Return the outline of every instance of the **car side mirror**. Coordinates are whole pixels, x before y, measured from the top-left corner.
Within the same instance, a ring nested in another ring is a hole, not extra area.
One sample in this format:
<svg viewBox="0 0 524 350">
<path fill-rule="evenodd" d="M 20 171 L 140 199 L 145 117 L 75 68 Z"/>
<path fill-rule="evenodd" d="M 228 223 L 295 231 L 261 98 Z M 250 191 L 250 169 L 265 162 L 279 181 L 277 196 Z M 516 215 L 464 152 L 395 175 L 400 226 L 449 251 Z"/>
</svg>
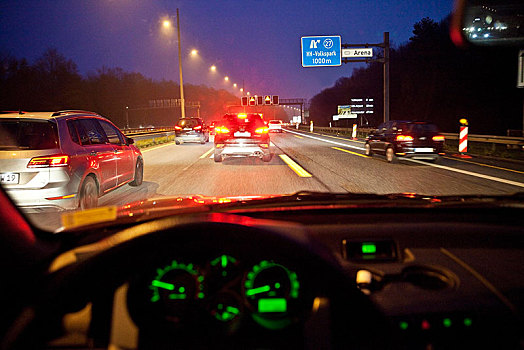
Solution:
<svg viewBox="0 0 524 350">
<path fill-rule="evenodd" d="M 134 139 L 129 137 L 126 137 L 126 141 L 127 145 L 135 144 L 134 143 Z"/>
</svg>

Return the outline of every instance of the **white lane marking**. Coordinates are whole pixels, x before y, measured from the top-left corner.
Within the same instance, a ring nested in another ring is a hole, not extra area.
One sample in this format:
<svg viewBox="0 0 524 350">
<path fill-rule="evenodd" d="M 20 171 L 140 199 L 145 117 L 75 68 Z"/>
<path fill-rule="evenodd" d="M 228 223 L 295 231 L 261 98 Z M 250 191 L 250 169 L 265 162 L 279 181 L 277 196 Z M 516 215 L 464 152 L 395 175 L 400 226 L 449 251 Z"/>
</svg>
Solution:
<svg viewBox="0 0 524 350">
<path fill-rule="evenodd" d="M 491 176 L 459 169 L 457 169 L 445 166 L 421 161 L 408 158 L 402 158 L 405 160 L 425 165 L 443 169 L 446 170 L 464 174 L 481 178 L 489 180 L 503 183 L 519 187 L 524 187 L 524 183 L 513 181 Z M 361 150 L 365 149 L 353 146 L 319 138 L 305 134 L 296 132 L 289 130 L 285 131 L 300 135 L 321 141 L 335 144 L 353 148 Z"/>
<path fill-rule="evenodd" d="M 210 149 L 202 155 L 201 154 L 200 159 L 206 158 L 212 151 L 213 153 L 214 148 L 212 148 Z"/>
<path fill-rule="evenodd" d="M 274 143 L 270 141 L 270 146 L 274 146 L 273 147 L 276 145 L 272 144 Z"/>
<path fill-rule="evenodd" d="M 353 148 L 359 150 L 365 150 L 364 148 L 358 147 L 344 143 L 328 140 L 313 136 L 301 133 L 295 132 L 290 130 L 286 130 L 286 132 L 290 132 L 296 134 L 306 137 L 325 142 L 330 143 L 341 146 L 346 147 Z"/>
<path fill-rule="evenodd" d="M 524 183 L 508 180 L 496 177 L 468 171 L 460 169 L 453 168 L 441 165 L 425 162 L 413 159 L 407 158 L 402 159 L 405 160 L 417 163 L 442 169 L 455 172 L 464 174 L 481 178 L 489 180 L 503 183 L 519 187 L 524 187 Z"/>
<path fill-rule="evenodd" d="M 213 153 L 208 157 L 211 159 L 215 158 L 214 157 L 214 153 Z"/>
</svg>

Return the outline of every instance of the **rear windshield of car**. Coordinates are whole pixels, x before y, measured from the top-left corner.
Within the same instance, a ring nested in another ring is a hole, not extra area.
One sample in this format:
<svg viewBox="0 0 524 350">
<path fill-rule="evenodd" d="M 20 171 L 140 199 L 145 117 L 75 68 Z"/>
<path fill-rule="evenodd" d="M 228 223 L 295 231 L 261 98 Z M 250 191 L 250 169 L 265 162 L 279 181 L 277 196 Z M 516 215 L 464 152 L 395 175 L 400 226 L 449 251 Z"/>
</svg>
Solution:
<svg viewBox="0 0 524 350">
<path fill-rule="evenodd" d="M 199 125 L 200 123 L 198 119 L 180 119 L 178 122 L 178 126 L 185 128 L 194 128 L 194 127 Z"/>
<path fill-rule="evenodd" d="M 255 123 L 260 124 L 258 123 L 263 123 L 263 121 L 262 117 L 258 114 L 247 114 L 244 119 L 244 117 L 242 117 L 242 118 L 235 114 L 231 114 L 233 115 L 226 115 L 224 116 L 224 120 L 230 123 L 237 124 L 242 124 Z"/>
<path fill-rule="evenodd" d="M 56 123 L 46 120 L 38 120 L 0 119 L 0 150 L 14 149 L 33 150 L 37 150 L 59 148 L 58 136 Z"/>
<path fill-rule="evenodd" d="M 439 131 L 438 127 L 434 124 L 428 123 L 404 123 L 406 124 L 401 124 L 398 126 L 398 130 L 401 131 L 416 133 L 428 133 L 439 132 Z"/>
</svg>

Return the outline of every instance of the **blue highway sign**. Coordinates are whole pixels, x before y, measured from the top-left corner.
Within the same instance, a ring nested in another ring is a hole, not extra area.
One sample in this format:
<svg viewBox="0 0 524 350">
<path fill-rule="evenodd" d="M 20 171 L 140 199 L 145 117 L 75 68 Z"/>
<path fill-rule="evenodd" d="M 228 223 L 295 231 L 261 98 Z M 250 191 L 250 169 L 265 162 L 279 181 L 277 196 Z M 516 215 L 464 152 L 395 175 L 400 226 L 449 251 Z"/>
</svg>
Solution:
<svg viewBox="0 0 524 350">
<path fill-rule="evenodd" d="M 308 36 L 306 37 L 301 37 L 302 66 L 305 67 L 341 66 L 341 36 Z"/>
</svg>

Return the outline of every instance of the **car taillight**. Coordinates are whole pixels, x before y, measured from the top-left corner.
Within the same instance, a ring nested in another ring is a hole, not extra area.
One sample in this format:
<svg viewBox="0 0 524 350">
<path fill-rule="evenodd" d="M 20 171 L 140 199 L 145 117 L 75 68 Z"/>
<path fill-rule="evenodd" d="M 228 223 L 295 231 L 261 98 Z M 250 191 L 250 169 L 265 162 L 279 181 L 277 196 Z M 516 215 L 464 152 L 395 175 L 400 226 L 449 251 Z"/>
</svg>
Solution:
<svg viewBox="0 0 524 350">
<path fill-rule="evenodd" d="M 175 125 L 175 130 L 182 130 L 182 128 L 181 127 L 177 125 L 176 127 Z"/>
<path fill-rule="evenodd" d="M 445 136 L 441 135 L 436 135 L 438 136 L 433 136 L 432 140 L 435 141 L 445 141 Z"/>
<path fill-rule="evenodd" d="M 268 133 L 269 132 L 269 128 L 267 127 L 260 127 L 255 130 L 255 133 L 260 134 Z"/>
<path fill-rule="evenodd" d="M 215 131 L 216 133 L 220 133 L 225 134 L 230 132 L 230 130 L 228 128 L 224 127 L 215 127 Z"/>
<path fill-rule="evenodd" d="M 29 162 L 27 166 L 29 168 L 54 167 L 67 166 L 69 163 L 69 155 L 50 155 L 52 156 L 33 157 Z"/>
<path fill-rule="evenodd" d="M 397 135 L 396 140 L 397 141 L 413 141 L 413 137 L 408 135 Z"/>
<path fill-rule="evenodd" d="M 200 125 L 196 126 L 192 129 L 195 130 L 201 130 L 202 128 L 202 126 Z"/>
</svg>

